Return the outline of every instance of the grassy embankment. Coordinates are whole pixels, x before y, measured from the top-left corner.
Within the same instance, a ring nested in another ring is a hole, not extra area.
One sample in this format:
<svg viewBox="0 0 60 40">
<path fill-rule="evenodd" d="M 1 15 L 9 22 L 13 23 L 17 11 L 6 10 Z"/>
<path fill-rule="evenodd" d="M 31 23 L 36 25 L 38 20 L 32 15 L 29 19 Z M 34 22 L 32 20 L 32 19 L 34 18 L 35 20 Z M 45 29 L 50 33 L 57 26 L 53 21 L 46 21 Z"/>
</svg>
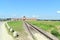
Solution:
<svg viewBox="0 0 60 40">
<path fill-rule="evenodd" d="M 25 39 L 26 40 L 27 34 L 25 31 L 24 27 L 23 26 L 23 22 L 21 21 L 12 21 L 8 22 L 8 24 L 13 30 L 18 32 L 19 36 L 21 39 L 21 40 Z M 10 35 L 13 35 L 13 33 L 9 32 Z"/>
<path fill-rule="evenodd" d="M 49 32 L 60 39 L 60 21 L 27 21 L 30 23 L 37 26 L 38 27 L 48 32 Z"/>
</svg>

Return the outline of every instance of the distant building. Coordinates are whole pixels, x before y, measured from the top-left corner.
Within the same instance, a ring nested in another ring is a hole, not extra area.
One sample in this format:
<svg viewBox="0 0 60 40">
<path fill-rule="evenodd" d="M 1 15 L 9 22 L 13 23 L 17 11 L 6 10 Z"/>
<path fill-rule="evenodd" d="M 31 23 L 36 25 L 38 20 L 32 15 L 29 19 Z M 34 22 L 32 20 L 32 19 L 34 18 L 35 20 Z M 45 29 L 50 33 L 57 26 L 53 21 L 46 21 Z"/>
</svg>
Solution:
<svg viewBox="0 0 60 40">
<path fill-rule="evenodd" d="M 25 20 L 37 20 L 37 19 L 33 17 L 34 18 L 28 18 L 25 16 L 24 15 L 22 19 Z"/>
<path fill-rule="evenodd" d="M 24 15 L 22 19 L 25 21 L 27 19 Z"/>
<path fill-rule="evenodd" d="M 12 21 L 22 20 L 26 21 L 24 20 L 37 20 L 35 17 L 29 18 L 25 16 L 21 17 L 23 18 L 11 18 Z"/>
<path fill-rule="evenodd" d="M 21 20 L 21 18 L 11 18 L 11 21 L 16 21 Z"/>
</svg>

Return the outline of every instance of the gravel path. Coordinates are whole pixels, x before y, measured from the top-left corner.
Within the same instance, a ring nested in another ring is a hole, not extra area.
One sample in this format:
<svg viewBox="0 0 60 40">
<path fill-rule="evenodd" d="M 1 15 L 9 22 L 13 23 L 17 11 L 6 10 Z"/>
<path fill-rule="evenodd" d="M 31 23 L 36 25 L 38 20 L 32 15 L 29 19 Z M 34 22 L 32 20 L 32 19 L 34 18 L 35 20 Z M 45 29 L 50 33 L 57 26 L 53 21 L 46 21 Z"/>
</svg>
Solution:
<svg viewBox="0 0 60 40">
<path fill-rule="evenodd" d="M 7 29 L 6 29 L 4 24 L 6 23 L 4 22 L 0 22 L 0 40 L 13 40 L 13 38 L 8 34 Z"/>
<path fill-rule="evenodd" d="M 42 34 L 37 31 L 37 30 L 32 27 L 30 26 L 32 25 L 27 24 L 30 31 L 30 32 L 34 38 L 34 40 L 51 40 L 49 39 Z"/>
</svg>

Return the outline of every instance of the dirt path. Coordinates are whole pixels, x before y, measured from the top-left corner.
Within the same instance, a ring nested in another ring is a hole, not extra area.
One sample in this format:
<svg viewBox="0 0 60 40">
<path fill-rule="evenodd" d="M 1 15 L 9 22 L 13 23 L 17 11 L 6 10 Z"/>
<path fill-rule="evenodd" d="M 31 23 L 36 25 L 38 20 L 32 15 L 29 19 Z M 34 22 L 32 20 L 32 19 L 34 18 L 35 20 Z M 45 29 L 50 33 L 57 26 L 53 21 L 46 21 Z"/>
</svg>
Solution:
<svg viewBox="0 0 60 40">
<path fill-rule="evenodd" d="M 27 28 L 28 29 L 30 34 L 31 34 L 31 37 L 35 40 L 51 40 L 45 36 L 32 27 L 31 25 L 27 24 L 28 25 L 25 24 Z"/>
<path fill-rule="evenodd" d="M 13 38 L 8 34 L 7 29 L 6 29 L 4 24 L 6 23 L 4 22 L 0 22 L 0 40 L 13 40 Z"/>
<path fill-rule="evenodd" d="M 51 40 L 49 39 L 42 34 L 40 33 L 36 30 L 30 26 L 29 27 L 29 28 L 31 32 L 36 40 Z"/>
</svg>

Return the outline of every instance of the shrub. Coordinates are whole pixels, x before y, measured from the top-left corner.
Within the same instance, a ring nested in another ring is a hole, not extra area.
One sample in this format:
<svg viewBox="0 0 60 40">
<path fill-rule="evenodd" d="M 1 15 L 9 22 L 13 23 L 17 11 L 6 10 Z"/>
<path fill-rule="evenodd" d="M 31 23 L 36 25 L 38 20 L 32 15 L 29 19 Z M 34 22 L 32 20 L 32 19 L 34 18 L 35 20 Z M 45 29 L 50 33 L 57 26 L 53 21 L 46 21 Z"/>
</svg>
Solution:
<svg viewBox="0 0 60 40">
<path fill-rule="evenodd" d="M 59 32 L 58 31 L 53 29 L 51 32 L 51 34 L 52 34 L 57 37 L 60 36 Z"/>
</svg>

